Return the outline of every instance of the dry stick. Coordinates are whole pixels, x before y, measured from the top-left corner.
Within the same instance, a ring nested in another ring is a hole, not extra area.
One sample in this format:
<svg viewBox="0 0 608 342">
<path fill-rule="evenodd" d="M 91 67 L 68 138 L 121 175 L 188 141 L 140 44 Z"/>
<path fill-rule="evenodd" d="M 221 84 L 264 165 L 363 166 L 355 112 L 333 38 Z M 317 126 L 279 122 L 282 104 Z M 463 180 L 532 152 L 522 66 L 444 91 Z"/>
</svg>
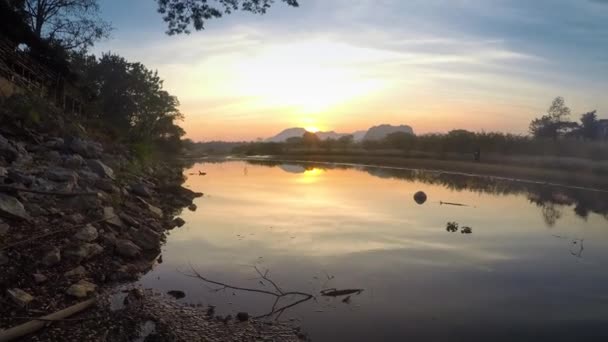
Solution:
<svg viewBox="0 0 608 342">
<path fill-rule="evenodd" d="M 262 273 L 255 265 L 254 267 L 256 271 L 261 277 L 262 279 L 266 280 L 274 286 L 277 292 L 274 292 L 265 290 L 239 287 L 216 281 L 206 278 L 196 271 L 192 265 L 190 265 L 193 274 L 183 274 L 187 276 L 200 279 L 204 281 L 215 285 L 222 286 L 218 291 L 224 289 L 231 289 L 240 291 L 260 293 L 276 297 L 270 313 L 256 317 L 257 318 L 268 317 L 276 313 L 282 314 L 287 309 L 314 298 L 312 294 L 294 291 L 285 292 L 278 287 L 276 283 L 268 278 L 268 272 Z M 287 296 L 292 296 L 294 295 L 303 296 L 304 298 L 291 304 L 282 307 L 277 310 L 276 307 L 280 299 Z"/>
<path fill-rule="evenodd" d="M 15 187 L 3 185 L 0 185 L 0 192 L 25 192 L 43 195 L 56 196 L 64 197 L 81 196 L 96 196 L 99 194 L 96 192 L 57 192 L 37 190 L 30 189 L 19 187 Z"/>
<path fill-rule="evenodd" d="M 109 217 L 84 224 L 66 228 L 62 228 L 48 233 L 41 234 L 15 243 L 0 247 L 0 251 L 1 251 L 16 247 L 33 241 L 65 231 L 78 228 L 84 227 L 90 224 L 95 224 L 107 221 L 117 217 L 117 214 Z"/>
<path fill-rule="evenodd" d="M 49 321 L 56 321 L 64 319 L 82 311 L 90 307 L 96 303 L 96 299 L 91 299 L 77 304 L 43 317 L 14 327 L 6 330 L 0 331 L 0 342 L 8 342 L 35 332 L 49 324 Z"/>
</svg>

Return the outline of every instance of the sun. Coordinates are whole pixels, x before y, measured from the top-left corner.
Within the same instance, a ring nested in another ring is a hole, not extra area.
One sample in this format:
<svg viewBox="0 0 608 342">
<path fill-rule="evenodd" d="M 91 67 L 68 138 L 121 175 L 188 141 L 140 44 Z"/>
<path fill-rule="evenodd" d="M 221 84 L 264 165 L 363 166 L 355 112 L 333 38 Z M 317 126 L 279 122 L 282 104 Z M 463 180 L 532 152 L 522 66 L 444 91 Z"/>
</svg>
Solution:
<svg viewBox="0 0 608 342">
<path fill-rule="evenodd" d="M 313 126 L 309 126 L 305 128 L 306 130 L 307 131 L 312 133 L 316 133 L 320 131 L 321 130 L 317 127 Z"/>
</svg>

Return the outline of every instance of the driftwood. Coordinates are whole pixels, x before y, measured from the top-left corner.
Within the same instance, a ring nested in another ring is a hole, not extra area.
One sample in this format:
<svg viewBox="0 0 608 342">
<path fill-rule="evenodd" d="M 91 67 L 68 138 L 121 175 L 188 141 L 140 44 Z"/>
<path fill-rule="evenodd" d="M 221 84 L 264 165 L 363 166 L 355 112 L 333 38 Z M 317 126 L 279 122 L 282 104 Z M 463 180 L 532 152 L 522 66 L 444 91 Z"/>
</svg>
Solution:
<svg viewBox="0 0 608 342">
<path fill-rule="evenodd" d="M 33 333 L 43 328 L 54 321 L 60 321 L 91 307 L 96 303 L 96 299 L 90 299 L 54 313 L 28 322 L 0 332 L 0 342 L 6 342 L 14 340 Z"/>
<path fill-rule="evenodd" d="M 71 227 L 58 229 L 54 231 L 42 234 L 40 234 L 24 240 L 4 246 L 0 247 L 0 251 L 6 250 L 12 248 L 46 237 L 65 231 L 84 227 L 90 224 L 94 224 L 104 222 L 112 219 L 118 216 L 115 215 L 114 214 L 113 216 L 102 219 Z"/>
<path fill-rule="evenodd" d="M 445 205 L 456 206 L 465 207 L 469 207 L 469 205 L 458 203 L 446 202 L 440 201 L 440 205 Z"/>
<path fill-rule="evenodd" d="M 0 185 L 0 192 L 14 193 L 19 192 L 26 192 L 36 194 L 54 196 L 63 197 L 86 196 L 96 196 L 99 194 L 96 192 L 60 192 L 46 191 L 30 189 L 20 187 L 16 187 L 4 185 Z"/>
<path fill-rule="evenodd" d="M 352 289 L 338 290 L 334 288 L 330 289 L 328 289 L 320 291 L 322 296 L 336 297 L 350 295 L 354 294 L 358 295 L 364 291 L 363 289 Z"/>
</svg>

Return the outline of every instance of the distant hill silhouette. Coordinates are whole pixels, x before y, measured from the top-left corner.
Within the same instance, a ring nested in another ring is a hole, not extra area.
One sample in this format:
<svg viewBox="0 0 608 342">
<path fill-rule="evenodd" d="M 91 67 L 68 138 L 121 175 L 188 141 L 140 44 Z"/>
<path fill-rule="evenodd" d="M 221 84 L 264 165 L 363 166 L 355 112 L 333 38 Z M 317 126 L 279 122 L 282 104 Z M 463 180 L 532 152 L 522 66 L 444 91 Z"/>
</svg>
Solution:
<svg viewBox="0 0 608 342">
<path fill-rule="evenodd" d="M 389 134 L 396 132 L 404 132 L 414 134 L 413 129 L 407 125 L 394 126 L 385 124 L 383 125 L 375 126 L 367 130 L 362 130 L 351 133 L 338 133 L 334 131 L 323 132 L 321 131 L 315 133 L 321 140 L 334 139 L 338 139 L 343 136 L 349 135 L 353 135 L 355 141 L 359 142 L 363 140 L 381 140 Z M 288 139 L 294 137 L 301 137 L 306 132 L 306 128 L 297 127 L 289 128 L 270 138 L 266 139 L 266 142 L 284 142 Z"/>
<path fill-rule="evenodd" d="M 394 126 L 385 124 L 383 125 L 375 126 L 369 129 L 362 140 L 382 140 L 387 136 L 392 133 L 401 132 L 408 133 L 414 135 L 413 128 L 407 125 Z"/>
</svg>

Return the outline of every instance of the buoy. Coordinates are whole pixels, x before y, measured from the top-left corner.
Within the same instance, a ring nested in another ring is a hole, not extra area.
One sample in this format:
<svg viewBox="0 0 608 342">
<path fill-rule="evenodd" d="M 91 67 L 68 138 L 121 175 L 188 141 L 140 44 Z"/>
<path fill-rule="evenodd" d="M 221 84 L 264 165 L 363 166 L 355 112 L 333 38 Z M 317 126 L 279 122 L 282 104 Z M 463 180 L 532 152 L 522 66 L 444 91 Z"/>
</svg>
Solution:
<svg viewBox="0 0 608 342">
<path fill-rule="evenodd" d="M 421 205 L 425 203 L 427 199 L 427 195 L 422 191 L 420 191 L 414 194 L 414 199 L 417 204 Z"/>
</svg>

